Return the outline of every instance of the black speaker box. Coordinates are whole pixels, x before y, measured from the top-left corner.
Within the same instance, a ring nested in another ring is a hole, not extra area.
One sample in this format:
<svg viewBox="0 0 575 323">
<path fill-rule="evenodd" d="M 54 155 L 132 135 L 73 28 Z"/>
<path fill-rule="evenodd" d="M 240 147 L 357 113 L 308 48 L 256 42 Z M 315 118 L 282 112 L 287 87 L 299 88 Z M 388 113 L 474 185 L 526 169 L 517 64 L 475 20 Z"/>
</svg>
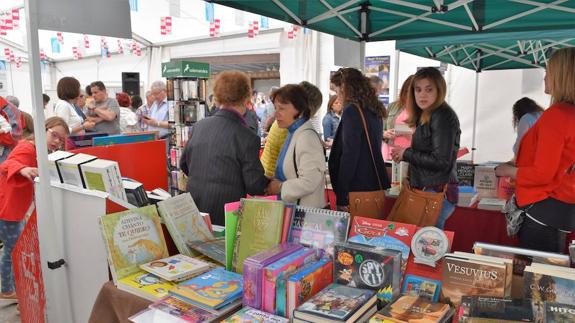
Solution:
<svg viewBox="0 0 575 323">
<path fill-rule="evenodd" d="M 131 96 L 136 95 L 140 95 L 140 77 L 139 73 L 135 72 L 122 72 L 122 91 L 127 93 Z"/>
</svg>

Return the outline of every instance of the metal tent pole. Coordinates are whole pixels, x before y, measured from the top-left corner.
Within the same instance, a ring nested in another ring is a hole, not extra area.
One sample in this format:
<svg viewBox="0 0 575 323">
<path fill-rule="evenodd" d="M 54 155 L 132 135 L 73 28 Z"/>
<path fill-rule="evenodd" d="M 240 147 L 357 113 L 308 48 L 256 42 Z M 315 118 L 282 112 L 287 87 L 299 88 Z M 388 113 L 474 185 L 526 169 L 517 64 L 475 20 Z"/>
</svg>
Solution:
<svg viewBox="0 0 575 323">
<path fill-rule="evenodd" d="M 390 103 L 396 101 L 399 91 L 400 88 L 399 83 L 399 77 L 400 57 L 400 50 L 396 49 L 395 53 L 394 74 L 394 90 L 392 94 L 391 93 Z"/>
<path fill-rule="evenodd" d="M 474 162 L 475 161 L 476 141 L 477 116 L 478 101 L 479 79 L 479 73 L 480 72 L 476 71 L 475 76 L 475 81 L 474 102 L 473 124 L 472 138 L 471 157 L 472 162 Z"/>
</svg>

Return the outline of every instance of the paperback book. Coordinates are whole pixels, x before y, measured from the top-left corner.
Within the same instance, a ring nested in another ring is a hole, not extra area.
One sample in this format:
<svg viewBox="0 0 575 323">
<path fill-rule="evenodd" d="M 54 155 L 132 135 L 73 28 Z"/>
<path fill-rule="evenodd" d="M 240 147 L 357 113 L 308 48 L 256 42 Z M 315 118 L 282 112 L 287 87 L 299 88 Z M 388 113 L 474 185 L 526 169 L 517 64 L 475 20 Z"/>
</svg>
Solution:
<svg viewBox="0 0 575 323">
<path fill-rule="evenodd" d="M 190 304 L 176 297 L 171 296 L 167 296 L 150 305 L 149 308 L 167 314 L 163 316 L 169 317 L 170 320 L 176 321 L 196 323 L 207 322 L 212 322 L 218 319 L 218 315 Z"/>
<path fill-rule="evenodd" d="M 322 259 L 301 269 L 292 275 L 287 280 L 287 284 L 286 309 L 284 313 L 275 312 L 279 315 L 284 315 L 289 318 L 292 317 L 293 310 L 333 282 L 333 261 L 329 258 L 322 258 Z M 278 299 L 281 297 L 277 296 L 275 297 Z"/>
<path fill-rule="evenodd" d="M 238 224 L 240 205 L 241 205 L 240 200 L 236 202 L 226 203 L 224 206 L 225 226 L 225 230 L 224 234 L 225 240 L 225 269 L 231 271 L 233 268 L 233 258 L 236 240 L 236 236 Z"/>
<path fill-rule="evenodd" d="M 145 263 L 155 260 L 168 257 L 168 252 L 161 227 L 160 220 L 155 206 L 147 206 L 141 208 L 110 214 L 99 217 L 99 222 L 108 254 L 109 265 L 113 280 L 116 282 L 120 279 L 140 271 L 139 265 Z"/>
<path fill-rule="evenodd" d="M 208 257 L 212 260 L 224 265 L 226 261 L 225 248 L 225 238 L 221 237 L 223 238 L 218 238 L 210 240 L 204 241 L 199 241 L 193 242 L 188 245 L 191 249 L 200 253 Z"/>
<path fill-rule="evenodd" d="M 174 281 L 176 282 L 188 279 L 200 273 L 207 271 L 210 267 L 209 263 L 179 254 L 171 257 L 156 260 L 140 265 L 140 268 L 168 281 Z"/>
<path fill-rule="evenodd" d="M 343 285 L 352 287 L 370 289 L 376 291 L 377 297 L 380 301 L 382 306 L 390 302 L 398 296 L 400 291 L 401 267 L 401 255 L 399 251 L 367 246 L 358 244 L 347 243 L 343 244 L 335 244 L 334 263 L 334 282 Z"/>
<path fill-rule="evenodd" d="M 445 317 L 450 311 L 450 306 L 447 304 L 432 302 L 427 299 L 416 296 L 412 296 L 406 295 L 399 298 L 394 302 L 386 306 L 386 307 L 376 314 L 375 318 L 379 318 L 383 322 L 387 319 L 397 323 L 403 322 L 407 323 L 412 322 L 425 322 L 427 323 L 442 322 Z"/>
<path fill-rule="evenodd" d="M 205 309 L 212 309 L 217 310 L 233 302 L 242 296 L 243 289 L 242 276 L 236 273 L 226 271 L 221 268 L 217 268 L 208 272 L 178 284 L 177 287 L 170 291 L 170 294 Z"/>
<path fill-rule="evenodd" d="M 413 296 L 418 296 L 422 298 L 427 299 L 433 302 L 437 302 L 439 299 L 442 284 L 441 281 L 421 277 L 413 275 L 406 275 L 404 279 L 403 285 L 402 289 L 401 294 Z"/>
<path fill-rule="evenodd" d="M 194 256 L 192 250 L 188 245 L 196 241 L 205 241 L 214 239 L 213 235 L 198 209 L 192 197 L 188 192 L 168 199 L 163 201 L 158 202 L 158 209 L 180 253 L 189 256 Z"/>
<path fill-rule="evenodd" d="M 173 282 L 166 281 L 154 275 L 144 271 L 138 271 L 119 280 L 117 284 L 118 289 L 124 290 L 151 301 L 156 301 L 168 295 L 168 292 L 176 286 Z"/>
<path fill-rule="evenodd" d="M 571 303 L 572 304 L 564 304 L 553 302 L 545 302 L 545 323 L 556 323 L 571 322 L 575 322 L 575 304 Z"/>
<path fill-rule="evenodd" d="M 539 267 L 533 264 L 526 267 L 524 273 L 524 299 L 532 299 L 534 317 L 536 322 L 543 322 L 545 315 L 544 302 L 555 302 L 565 304 L 575 304 L 575 269 L 553 266 L 548 266 Z"/>
<path fill-rule="evenodd" d="M 463 296 L 461 304 L 458 313 L 459 322 L 464 323 L 483 322 L 487 323 L 492 322 L 533 322 L 533 313 L 530 300 L 497 298 L 474 296 Z"/>
<path fill-rule="evenodd" d="M 282 323 L 288 323 L 289 321 L 288 319 L 265 312 L 252 308 L 246 306 L 226 319 L 221 322 L 226 323 L 240 323 L 249 322 Z"/>
<path fill-rule="evenodd" d="M 289 239 L 290 242 L 299 243 L 306 246 L 326 250 L 329 254 L 333 254 L 333 242 L 346 242 L 350 221 L 350 214 L 346 212 L 333 211 L 322 209 L 297 206 L 291 228 Z"/>
</svg>

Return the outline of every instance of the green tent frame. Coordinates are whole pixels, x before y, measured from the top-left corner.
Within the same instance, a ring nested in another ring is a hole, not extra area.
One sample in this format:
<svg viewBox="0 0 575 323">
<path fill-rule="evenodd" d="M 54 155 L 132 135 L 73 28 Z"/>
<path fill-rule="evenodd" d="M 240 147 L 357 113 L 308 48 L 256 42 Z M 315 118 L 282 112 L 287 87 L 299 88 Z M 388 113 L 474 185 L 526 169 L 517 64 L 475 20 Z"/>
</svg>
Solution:
<svg viewBox="0 0 575 323">
<path fill-rule="evenodd" d="M 575 1 L 569 0 L 207 0 L 207 1 L 285 21 L 339 37 L 359 41 L 376 41 L 408 39 L 458 35 L 467 36 L 483 33 L 491 34 L 512 32 L 563 29 L 575 29 Z"/>
</svg>

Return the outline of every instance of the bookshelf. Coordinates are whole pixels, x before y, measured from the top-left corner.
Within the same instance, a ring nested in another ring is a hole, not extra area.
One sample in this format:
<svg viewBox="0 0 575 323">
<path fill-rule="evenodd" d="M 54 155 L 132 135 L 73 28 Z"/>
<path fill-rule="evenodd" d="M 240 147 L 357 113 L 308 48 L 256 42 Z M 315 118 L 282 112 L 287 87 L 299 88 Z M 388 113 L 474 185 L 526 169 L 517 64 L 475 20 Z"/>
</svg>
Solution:
<svg viewBox="0 0 575 323">
<path fill-rule="evenodd" d="M 189 137 L 193 126 L 196 122 L 206 117 L 207 105 L 207 81 L 210 75 L 210 65 L 206 63 L 193 62 L 189 61 L 179 61 L 175 62 L 162 63 L 162 76 L 167 79 L 167 97 L 168 101 L 170 130 L 169 151 L 168 157 L 169 161 L 169 186 L 171 195 L 177 195 L 186 191 L 186 177 L 179 167 L 179 160 Z"/>
</svg>

